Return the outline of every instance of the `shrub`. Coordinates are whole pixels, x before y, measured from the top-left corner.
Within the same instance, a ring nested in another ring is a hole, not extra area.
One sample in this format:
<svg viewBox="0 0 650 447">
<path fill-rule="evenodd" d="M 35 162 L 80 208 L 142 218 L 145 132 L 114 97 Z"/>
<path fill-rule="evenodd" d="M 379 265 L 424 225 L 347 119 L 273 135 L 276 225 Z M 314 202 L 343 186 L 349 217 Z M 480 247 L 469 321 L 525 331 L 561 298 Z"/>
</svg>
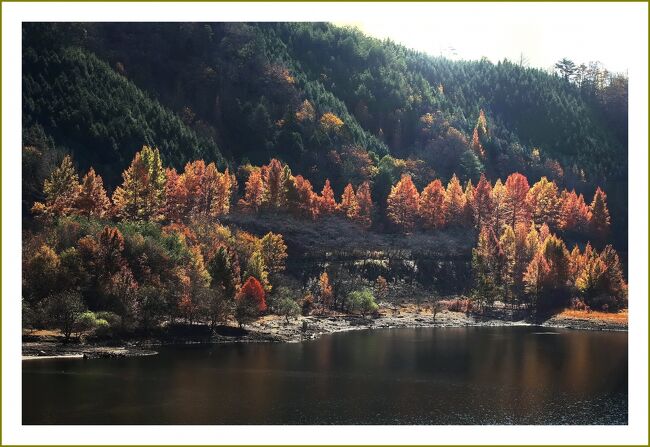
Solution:
<svg viewBox="0 0 650 447">
<path fill-rule="evenodd" d="M 85 312 L 81 313 L 76 324 L 76 329 L 79 333 L 91 330 L 98 326 L 97 319 L 94 313 L 90 311 Z"/>
<path fill-rule="evenodd" d="M 378 306 L 375 301 L 374 295 L 370 289 L 361 289 L 363 290 L 355 291 L 351 292 L 348 296 L 348 300 L 350 303 L 353 310 L 360 312 L 363 318 L 365 318 L 366 314 L 371 313 L 378 310 Z"/>
<path fill-rule="evenodd" d="M 285 317 L 287 324 L 289 321 L 289 317 L 293 317 L 294 319 L 299 315 L 301 310 L 299 305 L 292 299 L 288 297 L 282 297 L 278 305 L 278 314 L 279 314 Z"/>
</svg>

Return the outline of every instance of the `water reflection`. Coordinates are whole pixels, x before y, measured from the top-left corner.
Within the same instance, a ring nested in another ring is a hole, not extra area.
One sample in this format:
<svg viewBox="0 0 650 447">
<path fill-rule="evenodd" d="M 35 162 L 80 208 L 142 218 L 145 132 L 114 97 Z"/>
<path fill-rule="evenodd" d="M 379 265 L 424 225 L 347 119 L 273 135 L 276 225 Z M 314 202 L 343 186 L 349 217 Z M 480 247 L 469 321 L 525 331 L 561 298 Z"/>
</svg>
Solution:
<svg viewBox="0 0 650 447">
<path fill-rule="evenodd" d="M 23 421 L 27 424 L 391 424 L 627 424 L 627 333 L 567 331 L 524 327 L 506 328 L 467 328 L 403 329 L 363 331 L 326 336 L 318 340 L 292 344 L 249 344 L 165 347 L 158 356 L 129 359 L 107 359 L 88 361 L 59 360 L 23 362 Z"/>
</svg>

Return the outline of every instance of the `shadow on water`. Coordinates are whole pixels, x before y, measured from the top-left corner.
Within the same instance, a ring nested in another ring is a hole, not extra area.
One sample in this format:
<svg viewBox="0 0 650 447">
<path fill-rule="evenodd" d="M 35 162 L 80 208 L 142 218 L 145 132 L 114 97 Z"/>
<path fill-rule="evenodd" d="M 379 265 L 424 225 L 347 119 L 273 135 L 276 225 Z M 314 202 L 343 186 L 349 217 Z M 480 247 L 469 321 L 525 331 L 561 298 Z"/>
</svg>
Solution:
<svg viewBox="0 0 650 447">
<path fill-rule="evenodd" d="M 68 360 L 43 360 L 23 363 L 23 423 L 28 424 L 627 424 L 628 381 L 627 333 L 576 331 L 527 327 L 385 329 L 335 334 L 304 343 L 171 346 L 161 348 L 158 356 L 84 361 Z"/>
</svg>

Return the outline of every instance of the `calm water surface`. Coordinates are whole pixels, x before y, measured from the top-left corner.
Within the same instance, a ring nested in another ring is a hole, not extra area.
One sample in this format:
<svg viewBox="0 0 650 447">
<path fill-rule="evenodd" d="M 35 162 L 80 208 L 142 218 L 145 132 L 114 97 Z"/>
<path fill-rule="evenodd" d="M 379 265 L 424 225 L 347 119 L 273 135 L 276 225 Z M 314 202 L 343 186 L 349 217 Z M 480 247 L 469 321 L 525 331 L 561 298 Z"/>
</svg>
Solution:
<svg viewBox="0 0 650 447">
<path fill-rule="evenodd" d="M 386 329 L 335 334 L 302 343 L 274 344 L 269 343 L 164 347 L 157 356 L 122 359 L 80 360 L 76 359 L 23 361 L 23 424 L 627 424 L 628 412 L 628 361 L 626 332 L 595 332 L 523 327 Z"/>
</svg>

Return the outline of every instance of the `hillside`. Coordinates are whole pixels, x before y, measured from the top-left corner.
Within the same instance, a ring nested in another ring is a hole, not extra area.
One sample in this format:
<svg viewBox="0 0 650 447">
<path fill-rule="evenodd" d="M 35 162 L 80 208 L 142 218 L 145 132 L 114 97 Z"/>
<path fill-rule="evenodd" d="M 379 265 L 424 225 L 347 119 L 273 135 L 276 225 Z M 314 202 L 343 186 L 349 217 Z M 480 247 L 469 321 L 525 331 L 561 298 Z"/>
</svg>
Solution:
<svg viewBox="0 0 650 447">
<path fill-rule="evenodd" d="M 376 184 L 393 184 L 407 171 L 421 188 L 435 175 L 447 182 L 454 172 L 463 180 L 477 180 L 482 171 L 492 180 L 520 171 L 532 180 L 544 175 L 562 185 L 590 195 L 596 183 L 607 190 L 615 213 L 614 236 L 620 245 L 626 245 L 627 207 L 627 92 L 616 83 L 600 88 L 583 81 L 580 87 L 557 76 L 508 62 L 452 61 L 418 53 L 391 42 L 370 38 L 355 30 L 324 24 L 276 23 L 215 23 L 209 24 L 99 23 L 91 24 L 29 24 L 24 26 L 24 123 L 26 136 L 37 134 L 39 139 L 26 139 L 25 144 L 37 146 L 50 138 L 53 146 L 72 153 L 83 169 L 93 164 L 111 189 L 119 180 L 119 171 L 143 143 L 159 147 L 166 162 L 179 169 L 190 159 L 222 162 L 221 154 L 232 167 L 247 160 L 259 165 L 274 157 L 289 162 L 294 171 L 303 173 L 319 189 L 327 177 L 339 194 L 347 182 L 358 183 L 369 178 Z"/>
</svg>

